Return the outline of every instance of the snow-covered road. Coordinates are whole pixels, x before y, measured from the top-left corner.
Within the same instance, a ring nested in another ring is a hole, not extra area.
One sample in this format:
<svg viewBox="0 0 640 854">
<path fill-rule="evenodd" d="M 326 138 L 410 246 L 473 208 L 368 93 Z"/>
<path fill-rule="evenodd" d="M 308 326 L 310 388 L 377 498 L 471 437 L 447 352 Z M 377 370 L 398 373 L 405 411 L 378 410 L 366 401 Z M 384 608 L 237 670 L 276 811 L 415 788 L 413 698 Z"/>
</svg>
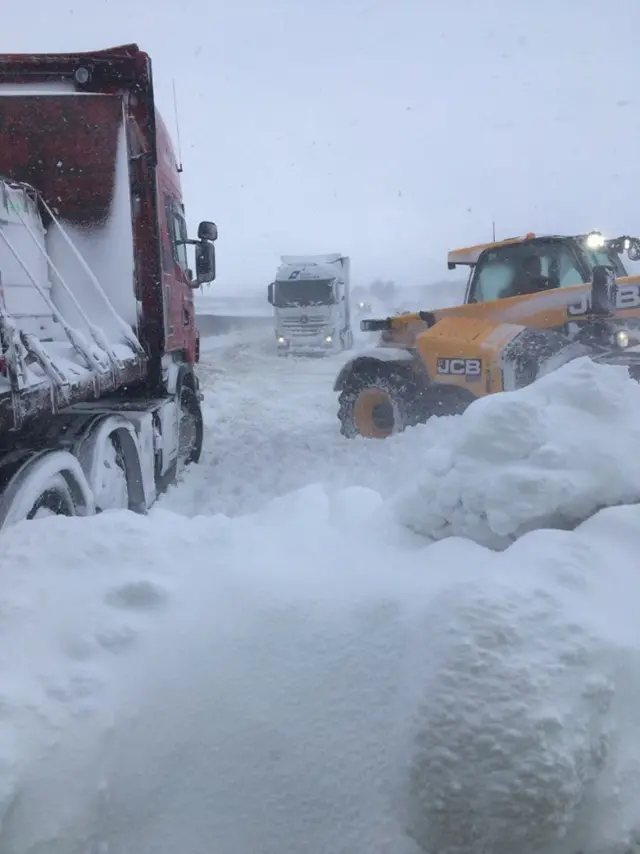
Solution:
<svg viewBox="0 0 640 854">
<path fill-rule="evenodd" d="M 89 519 L 49 518 L 5 531 L 0 559 L 0 853 L 5 854 L 510 854 L 619 854 L 640 825 L 640 623 L 636 617 L 640 593 L 640 507 L 640 389 L 619 370 L 578 362 L 522 392 L 475 404 L 462 418 L 440 419 L 383 442 L 340 438 L 331 386 L 341 360 L 277 360 L 269 333 L 258 330 L 204 341 L 202 376 L 206 391 L 207 447 L 202 462 L 145 517 L 116 512 Z M 526 529 L 558 523 L 567 528 L 602 505 L 625 504 L 599 513 L 576 530 L 535 530 L 508 544 Z"/>
<path fill-rule="evenodd" d="M 325 359 L 280 359 L 276 357 L 272 329 L 258 330 L 204 339 L 201 378 L 208 391 L 204 404 L 208 429 L 202 465 L 190 474 L 186 483 L 172 490 L 163 501 L 163 506 L 185 515 L 220 513 L 235 515 L 260 509 L 270 499 L 311 484 L 321 483 L 333 490 L 357 484 L 385 492 L 401 483 L 415 469 L 411 455 L 402 450 L 407 444 L 406 436 L 388 444 L 376 442 L 348 442 L 340 435 L 337 417 L 337 397 L 332 385 L 346 354 Z M 360 346 L 366 346 L 366 340 L 360 339 Z"/>
</svg>

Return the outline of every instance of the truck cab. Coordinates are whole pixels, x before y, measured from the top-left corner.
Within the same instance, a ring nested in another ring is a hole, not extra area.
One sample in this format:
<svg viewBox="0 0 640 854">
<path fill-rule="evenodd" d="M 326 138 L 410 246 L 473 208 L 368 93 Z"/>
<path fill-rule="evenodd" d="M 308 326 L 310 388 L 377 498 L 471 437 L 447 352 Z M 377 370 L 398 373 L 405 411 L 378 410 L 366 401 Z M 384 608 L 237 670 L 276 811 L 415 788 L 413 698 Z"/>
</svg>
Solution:
<svg viewBox="0 0 640 854">
<path fill-rule="evenodd" d="M 352 348 L 353 336 L 351 325 L 349 258 L 337 253 L 329 255 L 305 256 L 281 256 L 275 279 L 268 287 L 268 300 L 274 310 L 275 332 L 278 356 L 299 355 L 324 355 Z"/>
</svg>

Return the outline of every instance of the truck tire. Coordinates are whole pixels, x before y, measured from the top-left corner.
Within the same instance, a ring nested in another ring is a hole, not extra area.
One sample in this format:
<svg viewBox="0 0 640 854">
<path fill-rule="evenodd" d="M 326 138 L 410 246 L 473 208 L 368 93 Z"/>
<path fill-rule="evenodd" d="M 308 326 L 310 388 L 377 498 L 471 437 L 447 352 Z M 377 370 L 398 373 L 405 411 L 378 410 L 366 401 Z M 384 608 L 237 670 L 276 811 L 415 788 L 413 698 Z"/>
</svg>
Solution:
<svg viewBox="0 0 640 854">
<path fill-rule="evenodd" d="M 140 449 L 135 428 L 130 420 L 118 413 L 104 415 L 98 418 L 83 431 L 73 449 L 73 454 L 82 466 L 95 500 L 96 513 L 116 509 L 129 509 L 139 513 L 146 513 L 147 503 L 143 481 L 143 472 Z"/>
<path fill-rule="evenodd" d="M 373 365 L 368 369 L 355 372 L 350 376 L 339 396 L 338 417 L 341 423 L 340 433 L 348 439 L 359 435 L 369 438 L 385 438 L 420 422 L 422 413 L 421 398 L 422 391 L 414 379 L 407 373 L 386 365 Z"/>
<path fill-rule="evenodd" d="M 188 385 L 182 385 L 180 392 L 180 411 L 178 463 L 178 472 L 182 471 L 189 464 L 199 462 L 202 453 L 204 428 L 202 411 L 198 394 Z"/>
<path fill-rule="evenodd" d="M 2 474 L 2 491 L 0 495 L 0 528 L 25 520 L 36 519 L 46 515 L 62 515 L 66 516 L 91 515 L 95 512 L 95 503 L 90 487 L 80 464 L 76 458 L 67 451 L 54 450 L 43 452 L 38 452 L 11 465 Z"/>
<path fill-rule="evenodd" d="M 45 516 L 55 515 L 76 516 L 76 506 L 69 486 L 62 474 L 52 475 L 49 483 L 45 485 L 42 492 L 37 498 L 26 517 L 27 520 L 39 519 Z"/>
</svg>

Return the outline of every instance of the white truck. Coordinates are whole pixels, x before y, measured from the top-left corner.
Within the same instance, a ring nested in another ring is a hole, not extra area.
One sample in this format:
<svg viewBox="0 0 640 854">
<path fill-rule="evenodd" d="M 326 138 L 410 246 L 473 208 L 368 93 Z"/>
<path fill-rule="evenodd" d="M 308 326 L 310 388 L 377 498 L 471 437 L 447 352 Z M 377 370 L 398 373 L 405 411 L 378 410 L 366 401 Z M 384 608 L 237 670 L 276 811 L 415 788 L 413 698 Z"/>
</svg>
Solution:
<svg viewBox="0 0 640 854">
<path fill-rule="evenodd" d="M 268 300 L 274 309 L 276 343 L 278 356 L 299 355 L 324 355 L 353 348 L 353 333 L 351 325 L 350 288 L 350 259 L 338 253 L 324 255 L 304 256 L 281 256 L 275 279 L 268 287 Z"/>
</svg>

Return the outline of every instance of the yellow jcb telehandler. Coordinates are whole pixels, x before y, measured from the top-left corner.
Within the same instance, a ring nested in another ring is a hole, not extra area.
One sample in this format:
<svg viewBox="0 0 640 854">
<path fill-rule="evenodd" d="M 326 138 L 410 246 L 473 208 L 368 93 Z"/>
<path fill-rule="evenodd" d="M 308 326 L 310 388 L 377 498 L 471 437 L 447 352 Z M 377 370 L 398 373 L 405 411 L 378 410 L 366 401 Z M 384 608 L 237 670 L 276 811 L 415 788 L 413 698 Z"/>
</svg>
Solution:
<svg viewBox="0 0 640 854">
<path fill-rule="evenodd" d="M 449 252 L 448 268 L 470 267 L 464 305 L 361 321 L 361 330 L 381 332 L 377 347 L 359 354 L 342 367 L 333 387 L 340 394 L 338 415 L 343 436 L 384 438 L 436 415 L 460 414 L 474 399 L 493 393 L 518 389 L 575 358 L 586 355 L 596 361 L 626 365 L 633 378 L 640 380 L 640 276 L 629 276 L 622 259 L 624 253 L 632 261 L 640 260 L 640 238 L 626 236 L 607 240 L 598 232 L 575 236 L 537 236 L 533 234 Z"/>
</svg>

